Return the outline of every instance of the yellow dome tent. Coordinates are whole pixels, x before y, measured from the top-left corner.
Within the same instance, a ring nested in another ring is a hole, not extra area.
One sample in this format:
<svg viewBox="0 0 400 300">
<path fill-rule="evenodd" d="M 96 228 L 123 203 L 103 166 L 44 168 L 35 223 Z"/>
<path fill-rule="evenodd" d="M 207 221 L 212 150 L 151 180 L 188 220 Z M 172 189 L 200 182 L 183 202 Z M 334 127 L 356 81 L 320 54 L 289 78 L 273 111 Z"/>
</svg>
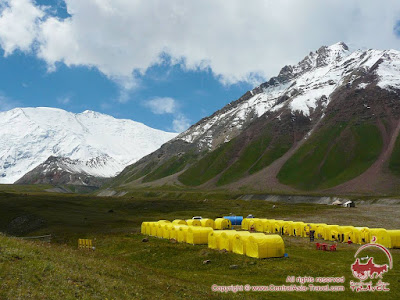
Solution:
<svg viewBox="0 0 400 300">
<path fill-rule="evenodd" d="M 292 226 L 292 224 L 295 222 L 291 221 L 284 221 L 283 228 L 283 234 L 286 235 L 290 235 L 291 230 Z"/>
<path fill-rule="evenodd" d="M 247 231 L 237 231 L 235 235 L 232 238 L 233 242 L 232 243 L 232 251 L 237 254 L 245 255 L 246 253 L 246 240 L 251 236 L 258 236 L 256 235 L 264 236 L 264 234 L 262 233 L 251 233 Z"/>
<path fill-rule="evenodd" d="M 326 226 L 329 226 L 326 224 L 320 223 L 322 224 L 312 224 L 316 226 L 315 235 L 316 238 L 321 239 L 325 239 L 325 234 Z"/>
<path fill-rule="evenodd" d="M 375 243 L 383 245 L 385 247 L 390 248 L 392 247 L 391 242 L 391 238 L 387 230 L 382 228 L 370 228 L 370 232 L 371 242 L 373 241 L 373 237 L 376 237 L 376 239 Z"/>
<path fill-rule="evenodd" d="M 187 225 L 187 222 L 184 220 L 179 219 L 175 219 L 172 223 L 172 224 L 177 225 Z"/>
<path fill-rule="evenodd" d="M 291 236 L 305 237 L 306 235 L 306 228 L 304 227 L 307 227 L 305 223 L 301 222 L 295 222 L 291 223 L 289 230 L 291 231 L 289 232 Z"/>
<path fill-rule="evenodd" d="M 256 226 L 258 222 L 259 219 L 257 218 L 249 218 L 247 222 L 247 228 L 248 226 L 247 230 L 251 230 L 252 227 L 255 231 L 256 230 Z"/>
<path fill-rule="evenodd" d="M 157 234 L 157 232 L 158 222 L 150 222 L 150 235 L 152 236 L 156 236 Z"/>
<path fill-rule="evenodd" d="M 178 230 L 177 237 L 177 241 L 180 242 L 186 243 L 187 239 L 187 234 L 189 227 L 190 226 L 184 225 L 180 225 L 180 227 L 176 230 Z"/>
<path fill-rule="evenodd" d="M 189 228 L 187 232 L 186 243 L 191 244 L 208 244 L 208 236 L 211 231 L 213 231 L 213 229 L 209 227 L 208 227 L 189 226 Z"/>
<path fill-rule="evenodd" d="M 230 252 L 232 252 L 233 240 L 234 235 L 237 233 L 236 231 L 232 230 L 228 231 L 224 231 L 219 237 L 219 249 L 224 249 Z"/>
<path fill-rule="evenodd" d="M 285 223 L 284 222 L 286 221 L 280 220 L 276 220 L 274 223 L 274 232 L 272 233 L 279 234 L 283 234 L 283 228 Z"/>
<path fill-rule="evenodd" d="M 174 225 L 171 223 L 166 223 L 162 225 L 162 238 L 166 239 L 170 239 L 170 232 L 172 228 Z"/>
<path fill-rule="evenodd" d="M 215 230 L 210 232 L 209 231 L 208 240 L 208 248 L 215 249 L 220 249 L 220 238 L 221 234 L 228 231 L 229 232 L 234 231 L 232 232 L 236 232 L 237 231 L 229 230 Z"/>
<path fill-rule="evenodd" d="M 263 221 L 264 229 L 263 231 L 267 233 L 274 233 L 274 224 L 276 220 L 272 219 L 266 219 Z"/>
<path fill-rule="evenodd" d="M 148 222 L 142 222 L 141 227 L 141 234 L 146 234 L 146 230 L 148 225 Z"/>
<path fill-rule="evenodd" d="M 178 236 L 179 228 L 182 226 L 187 226 L 185 225 L 172 225 L 171 229 L 170 227 L 169 237 L 170 239 L 174 239 L 178 241 Z"/>
<path fill-rule="evenodd" d="M 355 243 L 359 240 L 358 239 L 355 227 L 351 226 L 339 226 L 338 239 L 341 242 L 348 242 L 349 240 L 354 243 Z"/>
<path fill-rule="evenodd" d="M 232 225 L 230 220 L 223 218 L 218 218 L 216 219 L 215 220 L 215 229 L 221 230 L 228 229 L 232 228 Z"/>
<path fill-rule="evenodd" d="M 257 235 L 250 235 L 246 240 L 246 255 L 250 257 L 259 258 L 284 257 L 284 243 L 282 238 L 278 235 L 265 235 L 261 236 Z"/>
<path fill-rule="evenodd" d="M 209 227 L 213 229 L 214 229 L 215 226 L 214 221 L 215 220 L 205 218 L 200 220 L 202 228 L 203 227 Z"/>
<path fill-rule="evenodd" d="M 264 221 L 266 221 L 266 219 L 257 219 L 256 221 L 255 219 L 254 227 L 255 225 L 255 230 L 258 232 L 264 232 Z"/>
<path fill-rule="evenodd" d="M 197 219 L 190 219 L 186 220 L 188 226 L 202 226 L 201 221 Z"/>
<path fill-rule="evenodd" d="M 391 247 L 394 248 L 400 248 L 400 230 L 387 230 L 388 233 L 391 239 Z"/>
<path fill-rule="evenodd" d="M 340 230 L 339 225 L 326 225 L 325 228 L 324 235 L 324 239 L 328 241 L 333 241 L 338 240 L 338 235 Z"/>
</svg>

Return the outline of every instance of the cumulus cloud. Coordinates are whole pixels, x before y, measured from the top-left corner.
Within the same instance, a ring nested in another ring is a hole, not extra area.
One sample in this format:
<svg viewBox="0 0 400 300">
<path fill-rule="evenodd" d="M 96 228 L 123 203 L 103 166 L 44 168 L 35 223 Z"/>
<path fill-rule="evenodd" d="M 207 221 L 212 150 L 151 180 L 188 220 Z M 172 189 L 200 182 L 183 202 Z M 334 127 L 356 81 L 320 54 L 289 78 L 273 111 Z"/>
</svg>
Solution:
<svg viewBox="0 0 400 300">
<path fill-rule="evenodd" d="M 0 44 L 7 55 L 18 49 L 25 51 L 31 49 L 39 57 L 47 62 L 50 70 L 54 70 L 59 61 L 69 66 L 80 65 L 96 68 L 127 90 L 135 88 L 137 80 L 150 66 L 160 63 L 165 55 L 169 56 L 172 64 L 179 64 L 186 69 L 210 69 L 224 85 L 244 81 L 254 84 L 276 74 L 283 65 L 297 62 L 309 52 L 321 46 L 343 41 L 370 48 L 399 48 L 400 42 L 394 27 L 400 15 L 400 0 L 379 1 L 369 0 L 302 0 L 254 0 L 250 2 L 239 0 L 205 0 L 199 1 L 165 0 L 64 0 L 70 16 L 61 19 L 47 13 L 45 9 L 36 5 L 30 0 L 2 0 L 0 22 Z"/>
<path fill-rule="evenodd" d="M 68 105 L 71 101 L 71 97 L 69 96 L 61 96 L 63 97 L 58 97 L 57 100 L 58 103 L 64 105 Z"/>
<path fill-rule="evenodd" d="M 176 100 L 172 98 L 168 97 L 157 97 L 151 99 L 144 102 L 144 106 L 145 106 L 151 110 L 154 114 L 172 114 L 176 113 L 178 108 L 178 104 Z"/>
<path fill-rule="evenodd" d="M 10 0 L 4 1 L 0 1 L 0 44 L 4 51 L 6 56 L 18 49 L 25 52 L 31 49 L 32 44 L 40 32 L 39 23 L 40 25 L 40 20 L 45 14 L 42 8 L 36 7 L 31 0 Z"/>
</svg>

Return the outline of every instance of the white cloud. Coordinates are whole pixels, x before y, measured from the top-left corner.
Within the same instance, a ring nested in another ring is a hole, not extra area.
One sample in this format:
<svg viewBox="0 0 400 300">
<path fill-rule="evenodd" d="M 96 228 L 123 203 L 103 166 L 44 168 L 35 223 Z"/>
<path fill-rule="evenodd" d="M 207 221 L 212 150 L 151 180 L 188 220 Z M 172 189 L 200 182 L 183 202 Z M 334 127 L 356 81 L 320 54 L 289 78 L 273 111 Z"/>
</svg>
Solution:
<svg viewBox="0 0 400 300">
<path fill-rule="evenodd" d="M 4 51 L 6 56 L 10 54 L 17 49 L 24 51 L 30 51 L 32 44 L 37 37 L 40 31 L 39 27 L 39 21 L 45 15 L 44 11 L 33 4 L 31 0 L 0 0 L 0 8 L 1 12 L 0 17 L 0 44 Z"/>
<path fill-rule="evenodd" d="M 178 108 L 178 104 L 176 100 L 172 98 L 168 97 L 158 97 L 150 99 L 144 102 L 143 105 L 150 109 L 154 114 L 173 114 L 177 112 Z"/>
<path fill-rule="evenodd" d="M 400 39 L 392 32 L 400 13 L 400 0 L 379 1 L 371 0 L 302 0 L 254 0 L 250 2 L 241 0 L 205 0 L 199 1 L 165 0 L 65 0 L 66 6 L 71 17 L 60 19 L 50 15 L 43 8 L 33 5 L 31 0 L 0 0 L 4 3 L 1 7 L 0 28 L 0 43 L 7 55 L 18 49 L 25 51 L 33 48 L 34 53 L 48 63 L 50 70 L 54 70 L 57 62 L 63 62 L 68 66 L 79 65 L 94 67 L 119 84 L 127 91 L 133 89 L 137 83 L 137 75 L 144 74 L 149 67 L 162 61 L 160 54 L 170 54 L 172 63 L 178 63 L 187 69 L 201 69 L 210 68 L 216 77 L 226 84 L 244 81 L 254 84 L 276 74 L 284 64 L 295 63 L 312 50 L 341 41 L 371 48 L 400 48 Z M 126 95 L 122 93 L 120 102 L 126 101 Z"/>
<path fill-rule="evenodd" d="M 191 126 L 190 120 L 185 117 L 184 115 L 180 114 L 179 115 L 175 117 L 172 123 L 172 128 L 174 131 L 179 133 L 184 131 L 189 128 L 190 124 Z"/>
</svg>

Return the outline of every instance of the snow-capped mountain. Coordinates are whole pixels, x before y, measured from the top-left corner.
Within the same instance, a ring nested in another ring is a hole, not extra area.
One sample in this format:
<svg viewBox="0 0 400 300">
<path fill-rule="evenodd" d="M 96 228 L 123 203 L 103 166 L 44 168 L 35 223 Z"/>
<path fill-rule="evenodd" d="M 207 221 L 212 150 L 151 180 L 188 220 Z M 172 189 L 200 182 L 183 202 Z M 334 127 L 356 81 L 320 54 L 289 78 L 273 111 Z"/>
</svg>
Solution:
<svg viewBox="0 0 400 300">
<path fill-rule="evenodd" d="M 120 186 L 126 184 L 133 186 L 163 185 L 167 184 L 206 188 L 210 188 L 253 189 L 264 192 L 326 189 L 338 186 L 334 193 L 361 191 L 375 192 L 379 190 L 384 193 L 397 188 L 400 184 L 400 137 L 397 141 L 400 131 L 400 52 L 396 50 L 350 50 L 345 43 L 341 42 L 330 46 L 324 46 L 309 54 L 297 64 L 283 67 L 277 76 L 246 93 L 239 99 L 230 103 L 210 116 L 203 119 L 155 151 L 122 171 L 111 186 Z"/>
<path fill-rule="evenodd" d="M 364 88 L 370 84 L 374 84 L 384 89 L 400 89 L 400 52 L 396 50 L 373 50 L 375 49 L 350 51 L 346 44 L 341 42 L 328 47 L 324 46 L 314 52 L 312 52 L 296 65 L 292 66 L 286 66 L 282 69 L 277 77 L 273 77 L 269 81 L 250 91 L 237 101 L 231 103 L 208 118 L 202 120 L 178 136 L 176 139 L 181 139 L 190 143 L 197 143 L 200 148 L 215 149 L 221 142 L 221 135 L 220 128 L 224 128 L 224 138 L 223 142 L 227 142 L 240 133 L 241 129 L 245 127 L 254 120 L 269 112 L 277 111 L 285 107 L 289 108 L 293 112 L 297 111 L 308 117 L 319 106 L 323 109 L 330 103 L 332 93 L 343 84 L 351 84 L 359 78 L 363 77 L 366 73 L 371 72 L 377 76 L 373 81 L 361 82 L 358 88 Z"/>
<path fill-rule="evenodd" d="M 97 177 L 111 177 L 116 175 L 125 167 L 157 149 L 164 143 L 175 137 L 176 134 L 154 129 L 140 123 L 129 120 L 119 119 L 103 114 L 92 111 L 86 111 L 77 114 L 54 108 L 38 107 L 40 108 L 18 108 L 4 112 L 0 112 L 0 183 L 13 183 L 19 179 L 25 174 L 46 161 L 51 156 L 62 158 L 63 165 L 69 172 L 86 174 Z"/>
</svg>

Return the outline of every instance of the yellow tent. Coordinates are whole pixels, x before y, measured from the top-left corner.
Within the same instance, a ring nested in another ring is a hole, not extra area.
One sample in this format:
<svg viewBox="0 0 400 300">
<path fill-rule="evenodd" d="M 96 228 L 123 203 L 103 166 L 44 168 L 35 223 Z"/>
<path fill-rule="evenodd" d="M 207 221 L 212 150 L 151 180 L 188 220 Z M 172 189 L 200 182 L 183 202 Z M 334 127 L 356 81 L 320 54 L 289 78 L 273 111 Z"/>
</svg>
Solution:
<svg viewBox="0 0 400 300">
<path fill-rule="evenodd" d="M 215 229 L 221 230 L 228 229 L 232 228 L 232 225 L 230 220 L 223 218 L 217 218 L 215 221 Z"/>
<path fill-rule="evenodd" d="M 189 226 L 189 228 L 187 232 L 187 236 L 186 241 L 189 244 L 208 244 L 208 236 L 211 231 L 213 231 L 213 229 L 209 227 L 205 227 Z"/>
<path fill-rule="evenodd" d="M 292 222 L 290 228 L 290 232 L 289 232 L 291 236 L 295 236 L 304 237 L 306 236 L 306 227 L 307 227 L 305 223 L 301 222 Z"/>
<path fill-rule="evenodd" d="M 263 231 L 267 233 L 274 233 L 274 224 L 276 220 L 272 219 L 266 219 L 263 221 L 264 229 Z"/>
<path fill-rule="evenodd" d="M 185 225 L 172 225 L 169 232 L 169 238 L 172 239 L 178 240 L 178 236 L 179 228 L 182 226 L 187 226 Z"/>
<path fill-rule="evenodd" d="M 315 230 L 312 228 L 316 228 L 315 231 L 315 238 L 321 239 L 325 239 L 325 231 L 327 224 L 320 223 L 322 224 L 312 224 L 311 230 Z M 317 227 L 314 227 L 315 226 Z"/>
<path fill-rule="evenodd" d="M 229 230 L 231 231 L 224 231 L 219 237 L 219 249 L 224 249 L 228 251 L 232 252 L 233 240 L 234 235 L 238 233 L 237 232 L 233 230 Z"/>
<path fill-rule="evenodd" d="M 355 231 L 357 238 L 358 241 L 357 242 L 358 244 L 362 244 L 369 243 L 371 239 L 370 233 L 370 229 L 367 227 L 355 227 Z"/>
<path fill-rule="evenodd" d="M 256 227 L 259 220 L 258 218 L 249 218 L 247 222 L 247 228 L 248 226 L 247 230 L 251 230 L 252 229 L 256 230 Z"/>
<path fill-rule="evenodd" d="M 351 226 L 339 226 L 338 239 L 341 242 L 348 242 L 349 240 L 354 243 L 357 243 L 358 239 L 358 236 L 357 236 L 355 227 Z"/>
<path fill-rule="evenodd" d="M 171 223 L 164 223 L 162 226 L 162 238 L 166 239 L 170 239 L 170 232 L 172 228 L 174 225 Z"/>
<path fill-rule="evenodd" d="M 267 220 L 265 219 L 256 219 L 254 223 L 255 229 L 255 231 L 260 232 L 264 232 L 264 222 Z"/>
<path fill-rule="evenodd" d="M 173 221 L 172 224 L 177 225 L 187 225 L 187 222 L 185 220 L 177 219 Z"/>
<path fill-rule="evenodd" d="M 280 220 L 276 220 L 274 223 L 274 232 L 272 233 L 279 234 L 283 234 L 283 228 L 285 223 L 284 222 L 286 221 Z"/>
<path fill-rule="evenodd" d="M 214 230 L 210 232 L 209 231 L 208 240 L 208 247 L 212 249 L 220 249 L 219 247 L 220 237 L 222 233 L 228 231 L 232 231 L 230 230 Z"/>
<path fill-rule="evenodd" d="M 268 235 L 260 236 L 250 235 L 246 240 L 246 255 L 250 257 L 259 258 L 282 257 L 284 256 L 284 243 L 282 238 L 278 235 Z"/>
<path fill-rule="evenodd" d="M 283 226 L 283 234 L 286 235 L 290 235 L 291 228 L 293 223 L 295 222 L 292 221 L 284 221 Z"/>
<path fill-rule="evenodd" d="M 373 242 L 373 237 L 376 237 L 376 239 L 375 243 L 383 245 L 385 247 L 390 248 L 392 247 L 391 242 L 391 238 L 387 230 L 382 228 L 371 228 L 370 231 L 371 242 Z"/>
<path fill-rule="evenodd" d="M 186 242 L 187 240 L 187 234 L 189 227 L 190 226 L 184 225 L 180 225 L 179 228 L 175 228 L 177 231 L 178 229 L 177 236 L 177 241 L 180 242 Z"/>
<path fill-rule="evenodd" d="M 251 233 L 247 231 L 237 231 L 235 235 L 232 238 L 233 242 L 232 243 L 232 250 L 233 252 L 238 254 L 245 255 L 246 253 L 246 240 L 251 236 L 266 236 L 262 233 Z"/>
<path fill-rule="evenodd" d="M 201 221 L 197 219 L 190 219 L 186 220 L 188 226 L 202 226 Z"/>
<path fill-rule="evenodd" d="M 146 230 L 148 225 L 148 222 L 142 222 L 141 227 L 141 234 L 146 234 Z"/>
<path fill-rule="evenodd" d="M 150 235 L 152 236 L 156 236 L 157 234 L 158 222 L 150 222 Z"/>
<path fill-rule="evenodd" d="M 333 241 L 338 240 L 338 236 L 340 229 L 338 225 L 327 225 L 325 226 L 324 235 L 324 239 L 328 241 Z"/>
<path fill-rule="evenodd" d="M 206 219 L 202 219 L 200 220 L 201 222 L 201 226 L 204 227 L 211 227 L 213 230 L 215 226 L 214 221 L 215 220 L 204 218 Z"/>
<path fill-rule="evenodd" d="M 400 248 L 400 230 L 387 230 L 388 233 L 391 239 L 391 247 L 394 248 Z"/>
</svg>

